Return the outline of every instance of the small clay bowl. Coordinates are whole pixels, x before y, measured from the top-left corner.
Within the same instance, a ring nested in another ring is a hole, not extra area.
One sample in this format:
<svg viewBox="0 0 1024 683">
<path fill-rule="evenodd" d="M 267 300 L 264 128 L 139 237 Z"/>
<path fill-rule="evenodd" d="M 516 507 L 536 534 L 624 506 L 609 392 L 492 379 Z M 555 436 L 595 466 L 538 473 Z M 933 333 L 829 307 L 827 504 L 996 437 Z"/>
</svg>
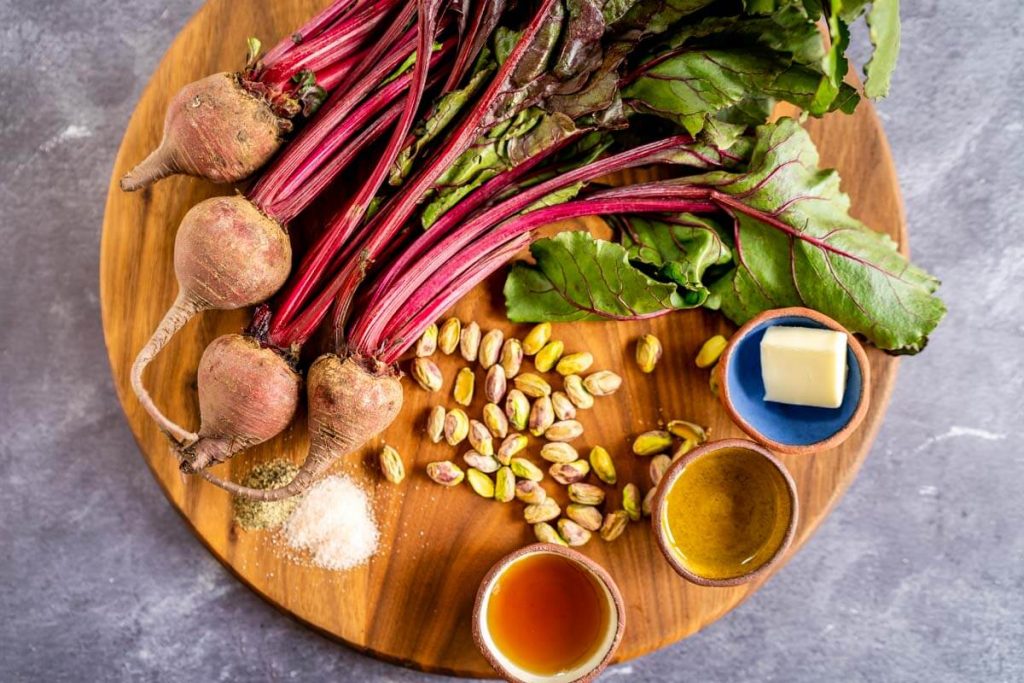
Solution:
<svg viewBox="0 0 1024 683">
<path fill-rule="evenodd" d="M 611 576 L 598 564 L 589 558 L 569 548 L 549 543 L 536 543 L 520 549 L 502 558 L 493 566 L 480 584 L 473 611 L 472 624 L 474 641 L 481 652 L 502 679 L 516 683 L 588 683 L 594 680 L 607 666 L 621 642 L 625 627 L 625 607 L 620 591 Z M 566 558 L 592 576 L 603 589 L 610 617 L 601 648 L 586 662 L 576 669 L 552 676 L 543 676 L 524 670 L 511 661 L 497 648 L 490 635 L 486 621 L 488 602 L 497 579 L 515 562 L 527 556 L 542 553 L 554 554 Z"/>
<path fill-rule="evenodd" d="M 748 582 L 766 573 L 784 556 L 794 537 L 799 515 L 799 502 L 795 483 L 785 466 L 767 449 L 747 439 L 724 439 L 710 442 L 692 451 L 672 464 L 659 482 L 652 506 L 652 525 L 657 543 L 662 553 L 676 572 L 689 581 L 702 586 L 715 587 L 730 587 Z M 666 525 L 667 503 L 668 493 L 687 466 L 699 459 L 713 454 L 724 449 L 741 449 L 755 454 L 767 460 L 781 476 L 789 497 L 791 512 L 787 521 L 782 541 L 771 556 L 747 573 L 727 578 L 710 578 L 694 573 L 679 556 L 673 548 Z"/>
<path fill-rule="evenodd" d="M 720 400 L 734 422 L 753 439 L 777 452 L 789 454 L 807 454 L 836 447 L 842 443 L 854 432 L 866 415 L 870 401 L 870 365 L 860 342 L 841 325 L 827 316 L 808 308 L 792 307 L 766 311 L 746 323 L 733 335 L 716 368 Z M 774 325 L 782 325 L 836 330 L 847 334 L 847 358 L 848 374 L 842 404 L 835 409 L 791 405 L 764 401 L 765 390 L 761 370 L 760 344 L 766 330 Z"/>
</svg>

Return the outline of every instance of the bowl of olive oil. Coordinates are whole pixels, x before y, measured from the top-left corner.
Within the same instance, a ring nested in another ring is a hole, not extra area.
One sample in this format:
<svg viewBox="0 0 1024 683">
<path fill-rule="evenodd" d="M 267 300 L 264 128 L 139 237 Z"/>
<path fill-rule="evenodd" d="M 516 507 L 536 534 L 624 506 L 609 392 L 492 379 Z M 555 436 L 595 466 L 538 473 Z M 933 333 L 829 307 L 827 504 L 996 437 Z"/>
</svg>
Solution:
<svg viewBox="0 0 1024 683">
<path fill-rule="evenodd" d="M 709 443 L 689 453 L 671 466 L 660 481 L 652 508 L 652 523 L 659 547 L 676 572 L 692 582 L 706 586 L 732 586 L 747 582 L 764 573 L 783 556 L 794 536 L 798 515 L 798 499 L 794 481 L 784 466 L 770 451 L 751 441 L 742 439 L 727 439 Z"/>
<path fill-rule="evenodd" d="M 520 549 L 497 562 L 480 585 L 473 614 L 474 638 L 483 655 L 503 679 L 520 683 L 567 683 L 593 680 L 607 665 L 621 641 L 625 626 L 624 605 L 618 589 L 611 577 L 602 567 L 578 552 L 555 544 L 539 543 Z"/>
</svg>

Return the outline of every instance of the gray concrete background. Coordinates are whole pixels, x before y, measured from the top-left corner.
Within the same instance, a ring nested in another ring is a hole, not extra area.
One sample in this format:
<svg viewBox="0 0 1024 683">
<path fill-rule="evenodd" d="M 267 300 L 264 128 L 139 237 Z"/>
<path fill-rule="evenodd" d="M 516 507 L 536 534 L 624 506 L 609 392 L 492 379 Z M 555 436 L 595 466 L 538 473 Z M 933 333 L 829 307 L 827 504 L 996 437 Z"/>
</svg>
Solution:
<svg viewBox="0 0 1024 683">
<path fill-rule="evenodd" d="M 892 407 L 870 458 L 846 498 L 799 555 L 750 602 L 694 638 L 607 672 L 604 680 L 683 681 L 1024 681 L 1024 420 L 1024 190 L 1024 118 L 1024 5 L 1017 0 L 910 0 L 904 3 L 905 47 L 891 98 L 880 105 L 905 190 L 915 260 L 941 277 L 950 314 L 925 353 L 904 363 Z M 90 681 L 323 680 L 413 681 L 428 677 L 368 659 L 313 633 L 280 614 L 233 579 L 197 542 L 164 498 L 139 457 L 114 395 L 101 336 L 97 290 L 98 241 L 107 179 L 126 121 L 153 67 L 201 0 L 111 2 L 0 0 L 0 69 L 4 83 L 0 112 L 0 312 L 0 680 Z"/>
</svg>

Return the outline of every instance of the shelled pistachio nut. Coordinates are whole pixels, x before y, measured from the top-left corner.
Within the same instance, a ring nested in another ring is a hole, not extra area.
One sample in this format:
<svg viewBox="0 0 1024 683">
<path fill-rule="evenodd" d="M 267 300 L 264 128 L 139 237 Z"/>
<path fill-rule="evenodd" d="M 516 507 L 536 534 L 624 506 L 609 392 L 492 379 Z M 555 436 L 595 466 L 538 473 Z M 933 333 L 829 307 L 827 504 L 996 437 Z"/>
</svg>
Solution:
<svg viewBox="0 0 1024 683">
<path fill-rule="evenodd" d="M 584 430 L 582 423 L 576 420 L 563 420 L 553 423 L 544 433 L 544 437 L 550 441 L 561 442 L 566 442 L 574 440 L 581 436 Z"/>
<path fill-rule="evenodd" d="M 604 490 L 597 486 L 590 484 L 579 482 L 568 485 L 568 494 L 571 501 L 577 503 L 589 505 L 599 505 L 605 500 L 605 494 Z"/>
<path fill-rule="evenodd" d="M 566 508 L 566 515 L 575 522 L 588 531 L 598 531 L 603 523 L 603 517 L 600 511 L 594 506 L 571 503 Z"/>
<path fill-rule="evenodd" d="M 596 372 L 589 375 L 583 380 L 584 387 L 594 396 L 607 396 L 614 393 L 621 387 L 622 381 L 621 377 L 613 372 L 605 370 Z"/>
<path fill-rule="evenodd" d="M 526 429 L 531 408 L 529 401 L 523 393 L 517 389 L 513 389 L 508 392 L 505 402 L 505 413 L 511 426 L 517 430 L 521 430 Z"/>
<path fill-rule="evenodd" d="M 405 470 L 403 462 L 400 455 L 397 450 L 390 446 L 385 444 L 379 454 L 379 461 L 382 472 L 386 480 L 392 483 L 397 484 L 402 482 L 405 476 Z"/>
<path fill-rule="evenodd" d="M 704 342 L 697 355 L 695 361 L 698 368 L 706 368 L 710 367 L 716 363 L 724 351 L 728 344 L 728 340 L 723 335 L 715 335 Z"/>
<path fill-rule="evenodd" d="M 553 463 L 568 463 L 579 459 L 579 455 L 576 449 L 568 443 L 556 442 L 544 444 L 540 450 L 540 454 L 543 459 Z"/>
<path fill-rule="evenodd" d="M 685 440 L 691 440 L 699 444 L 704 444 L 707 440 L 707 432 L 702 426 L 695 423 L 683 420 L 672 420 L 667 424 L 666 429 L 673 435 Z"/>
<path fill-rule="evenodd" d="M 528 420 L 529 431 L 535 436 L 542 436 L 554 423 L 554 414 L 552 404 L 549 397 L 545 396 L 535 400 L 531 407 Z"/>
<path fill-rule="evenodd" d="M 627 514 L 631 521 L 638 521 L 641 516 L 641 498 L 639 488 L 634 483 L 629 483 L 624 486 L 622 492 L 622 508 Z"/>
<path fill-rule="evenodd" d="M 463 456 L 466 465 L 485 473 L 490 474 L 498 471 L 501 466 L 499 462 L 494 456 L 482 454 L 475 450 L 469 450 Z"/>
<path fill-rule="evenodd" d="M 500 364 L 494 364 L 489 369 L 486 375 L 484 389 L 485 396 L 489 402 L 499 403 L 504 396 L 507 388 L 507 381 L 504 369 Z"/>
<path fill-rule="evenodd" d="M 521 342 L 517 339 L 513 338 L 509 338 L 504 341 L 502 348 L 500 359 L 500 363 L 503 367 L 508 378 L 513 378 L 519 373 L 523 360 L 524 354 Z"/>
<path fill-rule="evenodd" d="M 493 456 L 494 452 L 493 438 L 487 426 L 481 422 L 474 419 L 470 421 L 470 425 L 468 435 L 470 445 L 478 452 L 486 456 Z"/>
<path fill-rule="evenodd" d="M 481 339 L 481 331 L 479 325 L 475 322 L 471 322 L 463 328 L 460 335 L 460 342 L 459 346 L 462 357 L 469 362 L 473 362 L 477 360 Z"/>
<path fill-rule="evenodd" d="M 659 430 L 653 430 L 640 434 L 633 442 L 632 449 L 635 454 L 641 456 L 649 456 L 665 452 L 672 446 L 672 440 L 671 436 L 667 431 Z"/>
<path fill-rule="evenodd" d="M 513 472 L 517 477 L 537 482 L 543 480 L 544 475 L 542 470 L 525 458 L 519 457 L 513 457 L 510 462 L 510 466 Z"/>
<path fill-rule="evenodd" d="M 550 384 L 537 374 L 533 373 L 523 373 L 516 376 L 513 381 L 515 387 L 521 391 L 527 396 L 533 398 L 538 398 L 550 396 L 552 390 Z"/>
<path fill-rule="evenodd" d="M 437 461 L 426 464 L 426 472 L 429 478 L 435 482 L 442 485 L 451 487 L 456 486 L 462 482 L 465 475 L 461 468 L 450 461 Z"/>
<path fill-rule="evenodd" d="M 617 510 L 606 514 L 604 521 L 600 530 L 600 535 L 602 539 L 608 542 L 613 541 L 622 535 L 629 521 L 627 513 L 622 510 Z"/>
<path fill-rule="evenodd" d="M 487 498 L 493 498 L 495 493 L 494 481 L 488 475 L 481 471 L 470 467 L 466 474 L 468 482 L 473 491 L 482 497 Z"/>
<path fill-rule="evenodd" d="M 593 407 L 594 403 L 594 397 L 585 387 L 582 378 L 578 375 L 572 374 L 565 377 L 564 384 L 565 392 L 573 404 L 579 409 L 588 409 Z"/>
<path fill-rule="evenodd" d="M 525 435 L 518 433 L 514 433 L 508 435 L 501 443 L 496 453 L 497 459 L 504 465 L 508 465 L 513 457 L 524 450 L 528 443 L 528 439 Z"/>
<path fill-rule="evenodd" d="M 525 354 L 531 356 L 537 353 L 547 344 L 551 337 L 552 327 L 550 323 L 546 322 L 534 326 L 527 334 L 524 338 L 522 345 Z"/>
<path fill-rule="evenodd" d="M 547 543 L 564 546 L 568 546 L 565 540 L 563 540 L 554 527 L 547 523 L 538 523 L 533 526 L 534 532 L 537 540 L 543 543 Z"/>
<path fill-rule="evenodd" d="M 453 317 L 444 321 L 439 330 L 438 339 L 438 348 L 444 353 L 448 355 L 452 354 L 458 346 L 461 334 L 461 321 Z"/>
<path fill-rule="evenodd" d="M 439 367 L 433 361 L 428 358 L 422 358 L 418 357 L 413 360 L 411 373 L 414 380 L 424 389 L 431 392 L 439 390 L 442 386 L 443 382 L 443 376 Z"/>
<path fill-rule="evenodd" d="M 538 504 L 547 499 L 547 494 L 544 488 L 537 482 L 527 479 L 516 482 L 515 487 L 515 495 L 517 499 L 526 504 Z"/>
<path fill-rule="evenodd" d="M 660 454 L 654 456 L 651 460 L 649 467 L 649 472 L 652 485 L 656 487 L 673 461 L 668 455 Z"/>
<path fill-rule="evenodd" d="M 489 331 L 482 337 L 478 353 L 478 361 L 484 369 L 489 369 L 499 361 L 501 353 L 501 349 L 504 339 L 504 333 L 499 329 L 495 329 Z"/>
<path fill-rule="evenodd" d="M 555 416 L 559 420 L 564 420 L 575 419 L 577 415 L 576 407 L 564 392 L 560 391 L 554 391 L 551 396 L 552 404 Z"/>
<path fill-rule="evenodd" d="M 444 437 L 444 427 L 446 412 L 443 406 L 433 406 L 428 415 L 426 430 L 429 439 L 434 443 L 439 443 Z"/>
<path fill-rule="evenodd" d="M 569 463 L 555 463 L 549 467 L 549 473 L 554 480 L 559 484 L 567 486 L 585 480 L 590 471 L 590 465 L 584 460 L 577 460 Z"/>
<path fill-rule="evenodd" d="M 436 324 L 431 324 L 425 330 L 417 342 L 415 349 L 415 355 L 418 357 L 428 357 L 434 354 L 437 348 L 438 332 L 438 328 Z"/>
<path fill-rule="evenodd" d="M 547 343 L 536 355 L 534 359 L 534 366 L 538 372 L 549 372 L 555 365 L 561 357 L 564 350 L 564 343 L 559 340 L 554 340 Z"/>
<path fill-rule="evenodd" d="M 495 403 L 486 403 L 483 409 L 483 421 L 491 433 L 494 438 L 503 438 L 507 436 L 509 424 L 503 410 Z"/>
<path fill-rule="evenodd" d="M 558 520 L 557 525 L 559 533 L 570 547 L 576 547 L 584 545 L 591 540 L 591 532 L 570 519 L 563 518 Z"/>
<path fill-rule="evenodd" d="M 472 403 L 475 385 L 475 376 L 473 370 L 468 367 L 463 367 L 458 371 L 453 387 L 453 398 L 459 405 L 468 406 Z"/>
<path fill-rule="evenodd" d="M 460 443 L 467 437 L 469 430 L 469 418 L 463 410 L 457 408 L 447 412 L 445 417 L 444 430 L 444 435 L 446 442 L 450 445 L 454 446 Z"/>
<path fill-rule="evenodd" d="M 516 484 L 515 477 L 510 468 L 506 466 L 500 468 L 497 472 L 495 478 L 494 499 L 500 502 L 510 502 L 515 496 L 515 488 Z"/>
<path fill-rule="evenodd" d="M 614 485 L 617 481 L 617 475 L 612 458 L 606 449 L 600 446 L 596 446 L 591 449 L 589 456 L 589 461 L 596 476 L 603 482 L 610 485 Z"/>
<path fill-rule="evenodd" d="M 636 361 L 641 371 L 645 373 L 652 373 L 663 354 L 663 348 L 659 339 L 653 335 L 649 334 L 644 334 L 638 340 L 636 346 Z"/>
<path fill-rule="evenodd" d="M 556 366 L 556 372 L 564 376 L 582 373 L 589 369 L 593 363 L 594 359 L 592 354 L 588 352 L 577 352 L 566 355 L 560 359 Z"/>
<path fill-rule="evenodd" d="M 545 498 L 542 502 L 526 506 L 523 513 L 526 522 L 532 524 L 549 521 L 557 518 L 561 513 L 561 509 L 554 499 L 550 498 Z"/>
</svg>

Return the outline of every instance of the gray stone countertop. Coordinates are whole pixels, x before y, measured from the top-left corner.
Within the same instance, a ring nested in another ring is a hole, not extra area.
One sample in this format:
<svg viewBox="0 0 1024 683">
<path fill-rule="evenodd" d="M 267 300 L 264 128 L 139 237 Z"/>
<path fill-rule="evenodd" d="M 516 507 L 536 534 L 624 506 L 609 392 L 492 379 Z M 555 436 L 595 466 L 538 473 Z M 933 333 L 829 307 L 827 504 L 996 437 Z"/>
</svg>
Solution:
<svg viewBox="0 0 1024 683">
<path fill-rule="evenodd" d="M 889 414 L 867 463 L 843 501 L 789 566 L 746 604 L 693 638 L 606 672 L 602 680 L 681 681 L 1024 681 L 1024 198 L 1024 4 L 1016 0 L 909 0 L 904 3 L 904 49 L 891 97 L 879 105 L 903 184 L 915 260 L 940 276 L 950 313 L 924 353 L 903 363 Z M 162 495 L 136 450 L 112 387 L 101 332 L 98 299 L 98 244 L 107 181 L 121 134 L 150 72 L 201 0 L 106 2 L 79 0 L 0 0 L 0 68 L 5 84 L 0 111 L 0 311 L 0 681 L 419 680 L 431 677 L 378 662 L 325 639 L 279 613 L 234 579 L 203 549 Z"/>
</svg>

